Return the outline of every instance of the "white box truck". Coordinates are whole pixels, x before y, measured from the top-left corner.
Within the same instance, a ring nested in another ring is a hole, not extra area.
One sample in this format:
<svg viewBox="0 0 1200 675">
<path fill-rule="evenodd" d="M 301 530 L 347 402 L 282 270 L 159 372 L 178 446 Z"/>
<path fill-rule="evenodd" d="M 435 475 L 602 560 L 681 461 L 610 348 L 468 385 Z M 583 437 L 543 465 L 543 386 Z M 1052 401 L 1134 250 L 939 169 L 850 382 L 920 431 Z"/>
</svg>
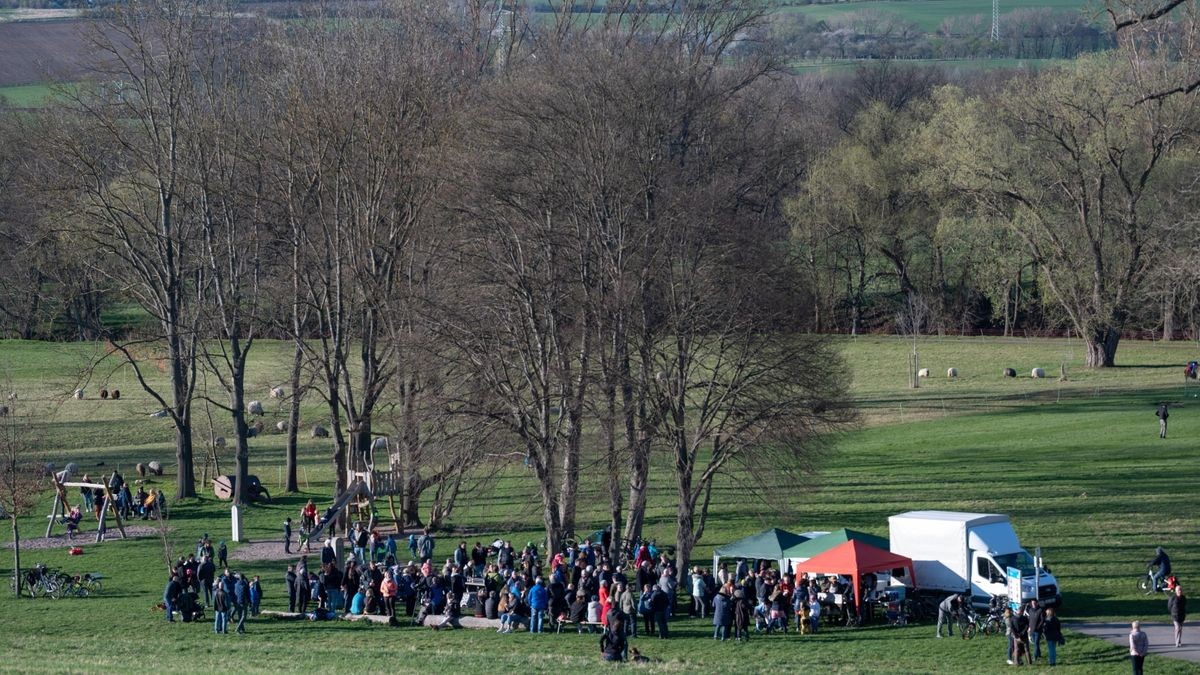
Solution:
<svg viewBox="0 0 1200 675">
<path fill-rule="evenodd" d="M 1019 543 L 1008 515 L 936 511 L 912 511 L 889 517 L 890 545 L 892 552 L 911 558 L 914 564 L 915 584 L 920 591 L 931 591 L 941 595 L 959 593 L 969 596 L 973 605 L 985 608 L 993 597 L 1008 595 L 1007 567 L 1021 570 L 1022 601 L 1033 598 L 1035 591 L 1043 606 L 1057 606 L 1062 600 L 1056 579 L 1044 568 L 1035 582 L 1035 560 Z"/>
</svg>

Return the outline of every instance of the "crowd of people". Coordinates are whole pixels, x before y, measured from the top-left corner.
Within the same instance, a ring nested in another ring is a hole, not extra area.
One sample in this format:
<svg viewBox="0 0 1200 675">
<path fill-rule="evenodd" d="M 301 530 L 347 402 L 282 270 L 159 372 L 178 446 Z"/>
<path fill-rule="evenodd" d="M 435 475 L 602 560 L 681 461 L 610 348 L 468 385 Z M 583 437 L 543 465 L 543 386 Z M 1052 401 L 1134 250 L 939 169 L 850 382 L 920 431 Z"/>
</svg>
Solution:
<svg viewBox="0 0 1200 675">
<path fill-rule="evenodd" d="M 236 633 L 245 633 L 246 617 L 259 615 L 263 595 L 260 577 L 247 575 L 230 570 L 227 565 L 227 547 L 223 540 L 215 549 L 207 534 L 197 544 L 196 552 L 179 558 L 164 589 L 163 602 L 166 620 L 173 623 L 177 613 L 183 622 L 203 621 L 205 607 L 210 608 L 214 616 L 214 633 L 227 634 L 230 620 L 236 622 Z"/>
</svg>

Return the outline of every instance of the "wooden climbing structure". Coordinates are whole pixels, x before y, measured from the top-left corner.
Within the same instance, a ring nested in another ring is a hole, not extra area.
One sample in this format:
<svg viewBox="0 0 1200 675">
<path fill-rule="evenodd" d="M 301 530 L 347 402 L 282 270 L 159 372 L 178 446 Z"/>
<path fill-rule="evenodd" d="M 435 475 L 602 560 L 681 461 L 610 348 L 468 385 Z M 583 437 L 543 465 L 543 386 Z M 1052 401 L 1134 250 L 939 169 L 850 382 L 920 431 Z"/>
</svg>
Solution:
<svg viewBox="0 0 1200 675">
<path fill-rule="evenodd" d="M 107 528 L 106 520 L 110 511 L 115 521 L 122 538 L 128 538 L 124 528 L 124 524 L 116 504 L 116 499 L 106 484 L 64 481 L 60 481 L 57 475 L 52 474 L 50 478 L 54 481 L 55 495 L 45 537 L 51 537 L 54 525 L 69 514 L 71 507 L 68 499 L 66 487 L 85 488 L 93 490 L 99 489 L 103 491 L 104 499 L 99 517 L 99 521 L 96 533 L 96 543 L 104 540 Z"/>
</svg>

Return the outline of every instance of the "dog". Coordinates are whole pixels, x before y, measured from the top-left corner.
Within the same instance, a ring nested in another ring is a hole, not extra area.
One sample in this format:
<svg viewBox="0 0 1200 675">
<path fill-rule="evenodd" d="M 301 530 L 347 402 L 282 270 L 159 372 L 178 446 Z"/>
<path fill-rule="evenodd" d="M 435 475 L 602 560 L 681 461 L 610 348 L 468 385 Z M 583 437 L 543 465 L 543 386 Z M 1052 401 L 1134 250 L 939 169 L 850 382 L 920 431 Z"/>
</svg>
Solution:
<svg viewBox="0 0 1200 675">
<path fill-rule="evenodd" d="M 636 647 L 630 647 L 631 656 L 631 661 L 635 663 L 649 663 L 654 661 L 649 657 L 642 655 Z"/>
</svg>

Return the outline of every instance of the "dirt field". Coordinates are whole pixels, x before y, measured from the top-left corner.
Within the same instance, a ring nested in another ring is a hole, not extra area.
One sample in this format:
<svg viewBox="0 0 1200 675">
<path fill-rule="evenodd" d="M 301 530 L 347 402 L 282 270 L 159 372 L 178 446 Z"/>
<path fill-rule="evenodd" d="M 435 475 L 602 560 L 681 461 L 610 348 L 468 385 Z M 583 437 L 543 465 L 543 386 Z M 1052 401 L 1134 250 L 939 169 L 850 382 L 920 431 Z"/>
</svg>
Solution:
<svg viewBox="0 0 1200 675">
<path fill-rule="evenodd" d="M 90 55 L 87 41 L 83 36 L 84 32 L 96 26 L 95 22 L 87 20 L 56 20 L 52 21 L 28 21 L 0 22 L 0 86 L 28 84 L 50 81 L 70 81 L 80 79 L 86 72 L 85 63 Z"/>
</svg>

